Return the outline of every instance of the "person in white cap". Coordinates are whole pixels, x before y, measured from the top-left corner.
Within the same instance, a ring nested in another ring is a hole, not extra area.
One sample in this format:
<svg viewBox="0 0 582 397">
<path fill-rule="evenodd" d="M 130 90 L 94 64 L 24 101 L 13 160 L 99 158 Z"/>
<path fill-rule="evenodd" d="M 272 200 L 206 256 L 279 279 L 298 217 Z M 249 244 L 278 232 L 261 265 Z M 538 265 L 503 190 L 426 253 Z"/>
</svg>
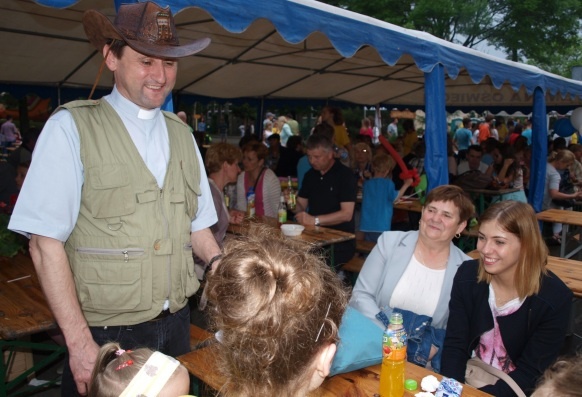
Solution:
<svg viewBox="0 0 582 397">
<path fill-rule="evenodd" d="M 121 5 L 113 23 L 104 15 L 94 10 L 87 11 L 82 19 L 89 41 L 104 55 L 104 62 L 114 75 L 115 84 L 112 93 L 98 100 L 76 101 L 63 105 L 47 122 L 35 149 L 34 158 L 9 225 L 10 229 L 30 236 L 30 252 L 44 292 L 67 343 L 68 352 L 62 383 L 62 396 L 85 395 L 100 345 L 113 339 L 127 348 L 148 347 L 173 357 L 189 351 L 189 298 L 200 286 L 194 270 L 192 251 L 211 267 L 219 262 L 220 251 L 209 228 L 217 218 L 200 154 L 190 131 L 174 114 L 159 110 L 175 84 L 179 58 L 193 55 L 209 45 L 208 37 L 180 46 L 171 10 L 150 2 Z"/>
</svg>

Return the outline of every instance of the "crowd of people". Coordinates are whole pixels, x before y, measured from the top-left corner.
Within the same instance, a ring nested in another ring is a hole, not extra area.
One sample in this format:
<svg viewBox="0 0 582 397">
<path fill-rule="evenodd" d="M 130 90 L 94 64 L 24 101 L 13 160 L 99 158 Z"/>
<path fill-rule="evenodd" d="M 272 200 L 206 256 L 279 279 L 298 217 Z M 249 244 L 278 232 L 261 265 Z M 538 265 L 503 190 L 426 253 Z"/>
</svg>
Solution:
<svg viewBox="0 0 582 397">
<path fill-rule="evenodd" d="M 567 395 L 580 375 L 580 360 L 557 360 L 568 324 L 573 292 L 545 266 L 548 254 L 532 208 L 526 203 L 532 129 L 528 123 L 502 126 L 490 116 L 474 130 L 469 119 L 449 140 L 449 170 L 452 182 L 464 173 L 477 172 L 490 178 L 492 188 L 513 188 L 479 216 L 478 260 L 471 259 L 453 243 L 476 213 L 472 201 L 458 185 L 442 185 L 431 190 L 425 198 L 417 230 L 393 230 L 394 203 L 411 190 L 413 178 L 401 164 L 422 174 L 425 148 L 411 120 L 393 120 L 386 131 L 393 147 L 375 146 L 378 133 L 372 120 L 364 119 L 359 133 L 350 138 L 340 108 L 325 106 L 307 141 L 301 139 L 299 124 L 290 116 L 266 114 L 261 137 L 244 133 L 239 147 L 223 142 L 209 146 L 203 156 L 182 113 L 177 115 L 159 109 L 175 84 L 179 58 L 194 55 L 210 44 L 208 38 L 179 44 L 171 12 L 151 2 L 121 5 L 115 23 L 96 10 L 87 10 L 83 22 L 89 41 L 101 52 L 116 81 L 112 92 L 101 99 L 71 102 L 60 107 L 47 122 L 37 143 L 35 133 L 26 138 L 17 156 L 14 180 L 20 191 L 8 228 L 30 238 L 30 256 L 68 352 L 61 386 L 62 396 L 156 395 L 174 397 L 190 392 L 187 370 L 174 358 L 190 351 L 190 300 L 204 281 L 210 322 L 217 339 L 217 368 L 226 381 L 221 393 L 227 396 L 304 396 L 318 388 L 329 374 L 335 354 L 345 347 L 339 338 L 342 317 L 348 305 L 368 318 L 378 329 L 384 329 L 392 312 L 400 312 L 409 331 L 408 360 L 463 382 L 468 360 L 475 357 L 508 374 L 527 395 Z M 249 206 L 255 215 L 276 217 L 280 202 L 292 202 L 290 217 L 300 224 L 343 230 L 375 243 L 352 290 L 341 277 L 341 267 L 355 255 L 355 239 L 334 245 L 333 262 L 297 242 L 258 228 L 244 237 L 225 239 L 228 223 L 241 223 Z M 582 195 L 582 147 L 555 139 L 549 159 L 544 207 L 567 208 Z M 515 395 L 504 380 L 480 388 L 498 397 Z M 277 177 L 298 177 L 296 199 Z M 168 18 L 158 29 L 158 18 Z"/>
</svg>

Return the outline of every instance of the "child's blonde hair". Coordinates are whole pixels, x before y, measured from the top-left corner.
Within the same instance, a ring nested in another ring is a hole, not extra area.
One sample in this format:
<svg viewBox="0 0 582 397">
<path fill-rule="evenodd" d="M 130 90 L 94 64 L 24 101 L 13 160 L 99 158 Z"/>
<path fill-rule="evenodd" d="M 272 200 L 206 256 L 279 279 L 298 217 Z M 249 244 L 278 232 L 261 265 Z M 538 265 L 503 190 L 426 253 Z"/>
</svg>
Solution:
<svg viewBox="0 0 582 397">
<path fill-rule="evenodd" d="M 559 359 L 549 368 L 545 371 L 532 397 L 578 397 L 582 396 L 582 390 L 579 386 L 582 378 L 582 353 L 579 353 L 572 357 Z"/>
<path fill-rule="evenodd" d="M 166 363 L 170 365 L 171 375 L 167 378 L 161 378 L 159 385 L 162 388 L 168 381 L 174 377 L 180 365 L 174 358 L 155 352 L 148 348 L 140 348 L 133 351 L 129 350 L 123 350 L 117 343 L 111 342 L 101 346 L 92 375 L 88 397 L 119 397 L 131 383 L 148 361 L 154 354 L 167 357 Z M 148 371 L 153 378 L 162 371 Z M 144 396 L 149 395 L 144 392 Z"/>
<path fill-rule="evenodd" d="M 372 168 L 375 173 L 380 173 L 380 174 L 388 172 L 389 175 L 395 167 L 395 163 L 394 159 L 390 156 L 384 153 L 378 153 L 373 157 L 372 162 Z"/>
</svg>

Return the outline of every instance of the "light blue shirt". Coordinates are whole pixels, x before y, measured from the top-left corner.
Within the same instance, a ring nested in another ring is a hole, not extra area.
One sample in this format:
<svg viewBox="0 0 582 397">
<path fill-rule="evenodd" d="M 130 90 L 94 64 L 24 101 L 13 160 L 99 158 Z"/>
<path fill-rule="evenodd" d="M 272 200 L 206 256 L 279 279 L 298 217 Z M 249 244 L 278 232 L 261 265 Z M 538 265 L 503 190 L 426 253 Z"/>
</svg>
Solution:
<svg viewBox="0 0 582 397">
<path fill-rule="evenodd" d="M 45 125 L 34 150 L 33 159 L 9 224 L 9 229 L 27 236 L 34 234 L 52 238 L 65 242 L 69 237 L 76 223 L 80 208 L 82 187 L 84 182 L 84 168 L 80 156 L 80 142 L 76 125 L 70 112 L 64 110 L 52 115 Z M 115 87 L 111 94 L 103 98 L 114 108 L 121 118 L 145 164 L 157 181 L 159 186 L 163 185 L 170 154 L 168 133 L 164 117 L 160 109 L 144 110 L 122 96 Z M 193 144 L 197 153 L 201 174 L 200 186 L 201 190 L 196 217 L 192 222 L 191 231 L 198 231 L 209 227 L 217 222 L 217 217 L 202 159 L 193 137 Z"/>
<path fill-rule="evenodd" d="M 524 129 L 521 135 L 527 138 L 528 146 L 531 146 L 532 144 L 532 129 L 530 128 Z"/>
</svg>

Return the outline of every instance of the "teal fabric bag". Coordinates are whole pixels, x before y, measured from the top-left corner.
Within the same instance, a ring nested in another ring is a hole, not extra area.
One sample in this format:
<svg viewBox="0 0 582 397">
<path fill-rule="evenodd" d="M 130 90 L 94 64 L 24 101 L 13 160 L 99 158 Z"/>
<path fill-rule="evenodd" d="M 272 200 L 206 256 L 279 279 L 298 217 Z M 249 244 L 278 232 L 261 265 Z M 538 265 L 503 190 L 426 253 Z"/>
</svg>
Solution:
<svg viewBox="0 0 582 397">
<path fill-rule="evenodd" d="M 371 320 L 349 305 L 343 316 L 339 329 L 339 341 L 336 354 L 334 358 L 330 372 L 330 376 L 342 373 L 350 372 L 355 370 L 374 365 L 380 364 L 382 360 L 382 344 L 383 330 Z"/>
</svg>

